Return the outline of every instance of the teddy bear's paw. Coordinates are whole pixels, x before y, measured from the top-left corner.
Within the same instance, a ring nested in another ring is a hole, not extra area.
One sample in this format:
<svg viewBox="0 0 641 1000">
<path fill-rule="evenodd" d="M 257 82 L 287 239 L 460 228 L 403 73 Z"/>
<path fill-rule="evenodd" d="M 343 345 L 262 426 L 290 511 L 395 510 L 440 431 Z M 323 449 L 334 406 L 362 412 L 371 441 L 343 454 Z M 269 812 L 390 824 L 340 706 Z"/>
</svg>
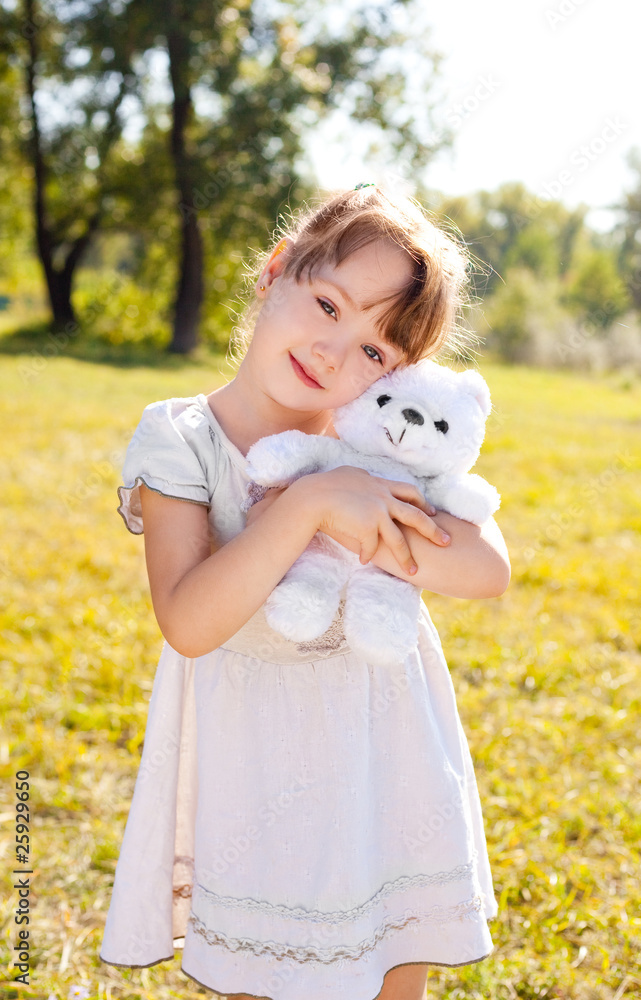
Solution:
<svg viewBox="0 0 641 1000">
<path fill-rule="evenodd" d="M 402 600 L 403 594 L 388 594 L 385 601 L 374 601 L 365 593 L 347 593 L 344 626 L 346 638 L 353 650 L 363 656 L 370 664 L 385 666 L 399 661 L 416 648 L 418 637 L 418 619 L 420 595 L 416 588 L 406 585 L 409 589 L 405 593 L 406 600 Z"/>
<path fill-rule="evenodd" d="M 345 608 L 345 637 L 353 650 L 374 666 L 387 666 L 402 660 L 415 649 L 418 641 L 417 620 L 404 616 L 400 620 L 381 607 L 376 616 L 356 617 Z"/>
<path fill-rule="evenodd" d="M 257 484 L 270 486 L 289 484 L 301 476 L 317 470 L 319 462 L 314 445 L 316 438 L 297 430 L 289 430 L 280 434 L 268 436 L 259 440 L 252 445 L 247 454 L 247 473 Z"/>
<path fill-rule="evenodd" d="M 435 502 L 435 506 L 447 511 L 457 518 L 479 525 L 485 523 L 496 511 L 500 505 L 500 496 L 495 488 L 481 477 L 475 474 L 469 474 L 456 480 L 444 490 Z"/>
<path fill-rule="evenodd" d="M 266 619 L 270 627 L 291 641 L 300 642 L 317 638 L 327 631 L 334 619 L 338 606 L 338 600 L 334 603 L 328 599 L 328 594 L 314 585 L 298 581 L 285 581 L 278 585 L 267 600 L 265 607 Z"/>
<path fill-rule="evenodd" d="M 354 632 L 346 625 L 345 630 L 346 638 L 352 650 L 363 658 L 368 663 L 374 666 L 389 666 L 401 661 L 417 647 L 416 631 L 410 630 L 402 635 L 398 634 L 398 629 L 393 637 L 386 631 L 381 629 L 376 636 L 370 629 L 366 634 L 358 629 Z"/>
</svg>

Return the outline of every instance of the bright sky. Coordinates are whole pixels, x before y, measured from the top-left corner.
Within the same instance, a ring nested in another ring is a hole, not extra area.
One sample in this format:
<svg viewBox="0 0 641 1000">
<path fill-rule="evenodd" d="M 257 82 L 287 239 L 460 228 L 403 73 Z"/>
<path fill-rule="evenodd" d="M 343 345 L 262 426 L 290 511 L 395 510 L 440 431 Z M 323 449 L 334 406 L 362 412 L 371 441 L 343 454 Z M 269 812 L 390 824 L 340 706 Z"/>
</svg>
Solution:
<svg viewBox="0 0 641 1000">
<path fill-rule="evenodd" d="M 614 216 L 603 210 L 634 185 L 634 176 L 626 163 L 626 154 L 633 146 L 641 150 L 641 61 L 638 48 L 641 38 L 641 4 L 636 0 L 444 0 L 426 7 L 432 26 L 432 45 L 443 53 L 444 119 L 455 127 L 453 152 L 444 152 L 428 166 L 424 180 L 429 187 L 453 194 L 496 189 L 502 182 L 519 180 L 541 198 L 559 198 L 572 207 L 582 202 L 592 207 L 588 220 L 595 228 L 609 229 Z M 379 180 L 359 158 L 357 151 L 331 145 L 331 136 L 320 133 L 312 148 L 312 159 L 322 187 L 349 186 L 353 178 Z"/>
</svg>

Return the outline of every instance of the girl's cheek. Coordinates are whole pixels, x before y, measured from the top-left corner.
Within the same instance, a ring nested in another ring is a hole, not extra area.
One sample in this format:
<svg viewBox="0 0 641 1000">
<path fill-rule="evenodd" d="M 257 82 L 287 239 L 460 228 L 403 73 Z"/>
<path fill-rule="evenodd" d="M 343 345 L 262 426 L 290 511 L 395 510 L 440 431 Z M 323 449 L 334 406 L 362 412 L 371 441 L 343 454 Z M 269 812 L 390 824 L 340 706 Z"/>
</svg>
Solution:
<svg viewBox="0 0 641 1000">
<path fill-rule="evenodd" d="M 359 395 L 374 384 L 380 378 L 385 374 L 384 367 L 366 358 L 365 362 L 361 364 L 360 371 L 356 379 L 359 387 L 357 395 Z"/>
<path fill-rule="evenodd" d="M 349 391 L 349 398 L 346 399 L 346 402 L 350 402 L 358 397 L 370 387 L 377 378 L 372 377 L 372 371 L 362 370 L 353 372 L 350 376 L 349 381 L 349 389 L 345 392 Z"/>
</svg>

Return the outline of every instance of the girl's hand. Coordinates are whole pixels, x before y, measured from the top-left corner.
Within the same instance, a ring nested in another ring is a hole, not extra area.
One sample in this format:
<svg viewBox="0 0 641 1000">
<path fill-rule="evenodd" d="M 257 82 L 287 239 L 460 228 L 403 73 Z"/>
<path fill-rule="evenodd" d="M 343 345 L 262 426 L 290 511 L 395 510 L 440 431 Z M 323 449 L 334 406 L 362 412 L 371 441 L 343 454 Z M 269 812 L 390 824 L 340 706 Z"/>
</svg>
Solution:
<svg viewBox="0 0 641 1000">
<path fill-rule="evenodd" d="M 382 542 L 386 544 L 403 571 L 411 575 L 416 574 L 417 566 L 403 533 L 396 522 L 413 528 L 434 544 L 445 546 L 449 544 L 450 538 L 429 515 L 437 513 L 425 500 L 419 490 L 410 484 L 382 479 L 357 468 L 343 466 L 329 472 L 311 474 L 300 479 L 289 488 L 298 490 L 306 510 L 313 509 L 320 530 L 341 542 L 347 537 L 357 541 L 360 560 L 363 565 L 371 560 Z"/>
<path fill-rule="evenodd" d="M 451 536 L 451 543 L 446 546 L 432 544 L 432 538 L 403 525 L 401 529 L 409 549 L 419 564 L 418 574 L 409 574 L 409 562 L 401 565 L 396 554 L 381 543 L 373 560 L 378 567 L 419 587 L 442 595 L 468 599 L 500 596 L 508 586 L 510 577 L 509 556 L 500 531 L 493 518 L 481 527 L 465 522 L 439 511 L 435 519 L 425 518 L 432 526 L 436 523 Z M 253 506 L 248 515 L 248 524 L 266 513 L 281 494 L 291 491 L 294 487 L 270 489 L 263 500 Z M 331 537 L 352 551 L 361 552 L 361 546 L 353 535 L 331 530 Z M 308 502 L 301 492 L 297 498 L 297 509 Z M 305 477 L 298 482 L 304 486 L 304 480 L 313 477 Z M 389 487 L 403 485 L 387 483 Z M 429 509 L 429 505 L 423 502 L 423 507 Z"/>
</svg>

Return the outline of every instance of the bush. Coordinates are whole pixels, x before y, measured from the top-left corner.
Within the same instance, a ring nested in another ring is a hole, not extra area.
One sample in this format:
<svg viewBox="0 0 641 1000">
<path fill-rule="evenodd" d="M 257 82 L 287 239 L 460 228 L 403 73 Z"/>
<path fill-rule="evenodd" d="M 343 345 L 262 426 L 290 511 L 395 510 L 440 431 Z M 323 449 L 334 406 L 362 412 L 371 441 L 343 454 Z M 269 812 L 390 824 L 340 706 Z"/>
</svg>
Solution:
<svg viewBox="0 0 641 1000">
<path fill-rule="evenodd" d="M 504 282 L 485 304 L 481 311 L 490 330 L 484 333 L 488 349 L 502 359 L 514 363 L 534 363 L 543 365 L 554 363 L 554 345 L 571 331 L 572 319 L 559 304 L 560 284 L 557 279 L 536 277 L 528 268 L 514 268 L 506 273 Z M 477 328 L 477 333 L 482 334 L 482 330 Z"/>
<path fill-rule="evenodd" d="M 132 344 L 166 347 L 170 339 L 170 327 L 168 313 L 169 303 L 166 289 L 161 285 L 154 287 L 144 287 L 120 271 L 95 271 L 85 270 L 79 273 L 78 287 L 73 296 L 74 307 L 81 325 L 89 331 L 91 336 L 113 345 Z"/>
<path fill-rule="evenodd" d="M 538 278 L 527 268 L 514 268 L 506 274 L 505 281 L 477 312 L 472 322 L 476 332 L 485 342 L 489 351 L 496 356 L 511 363 L 522 363 L 545 367 L 580 369 L 601 372 L 609 369 L 628 368 L 636 372 L 641 371 L 641 325 L 638 314 L 631 311 L 617 320 L 611 315 L 609 322 L 605 323 L 603 310 L 577 316 L 562 304 L 563 288 L 559 280 Z"/>
</svg>

